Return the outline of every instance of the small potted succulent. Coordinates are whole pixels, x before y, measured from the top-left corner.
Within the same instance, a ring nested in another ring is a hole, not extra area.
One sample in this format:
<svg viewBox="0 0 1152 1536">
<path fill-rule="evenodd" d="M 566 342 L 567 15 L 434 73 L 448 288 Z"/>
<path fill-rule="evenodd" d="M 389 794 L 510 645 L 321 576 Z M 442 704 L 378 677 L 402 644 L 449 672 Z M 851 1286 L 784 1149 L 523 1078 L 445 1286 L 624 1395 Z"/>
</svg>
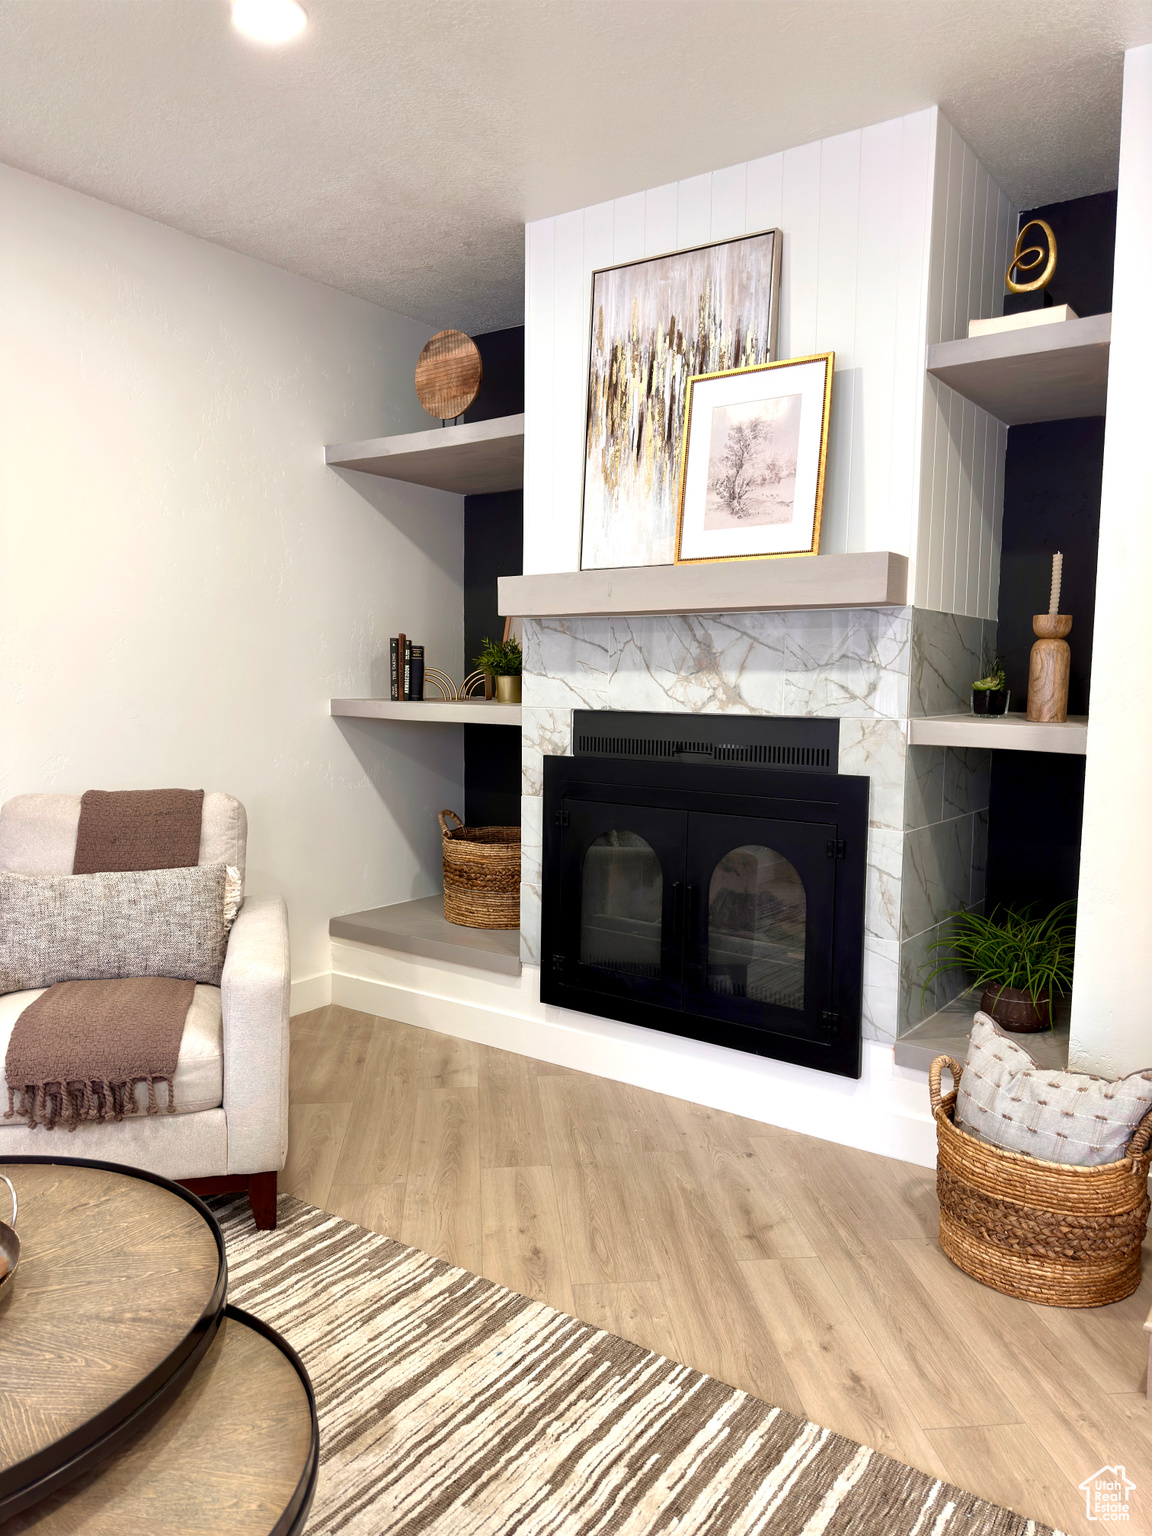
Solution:
<svg viewBox="0 0 1152 1536">
<path fill-rule="evenodd" d="M 997 656 L 986 668 L 985 675 L 972 683 L 972 714 L 986 716 L 1004 716 L 1008 709 L 1010 695 L 1003 661 Z"/>
<path fill-rule="evenodd" d="M 486 638 L 481 652 L 474 660 L 474 665 L 495 681 L 497 701 L 505 703 L 521 703 L 521 678 L 523 659 L 521 647 L 514 635 L 502 642 L 496 642 Z"/>
<path fill-rule="evenodd" d="M 970 975 L 975 984 L 984 987 L 979 1007 L 1008 1032 L 1035 1032 L 1052 1027 L 1051 1003 L 1053 994 L 1064 995 L 1071 986 L 1075 931 L 1072 902 L 1064 902 L 1044 915 L 1036 916 L 1032 907 L 995 909 L 988 918 L 976 912 L 955 911 L 941 938 L 932 946 L 938 953 L 921 968 L 931 968 L 924 986 L 925 991 L 937 975 L 958 969 Z"/>
</svg>

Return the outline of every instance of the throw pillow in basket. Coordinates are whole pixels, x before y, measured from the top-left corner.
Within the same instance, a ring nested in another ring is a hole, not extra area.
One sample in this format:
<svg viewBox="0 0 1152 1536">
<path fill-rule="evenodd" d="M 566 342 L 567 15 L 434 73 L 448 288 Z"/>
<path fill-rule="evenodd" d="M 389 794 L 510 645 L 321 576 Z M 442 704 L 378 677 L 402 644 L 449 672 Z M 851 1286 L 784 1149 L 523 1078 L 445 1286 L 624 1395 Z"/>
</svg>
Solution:
<svg viewBox="0 0 1152 1536">
<path fill-rule="evenodd" d="M 243 895 L 239 872 L 222 864 L 141 871 L 49 876 L 0 873 L 0 993 L 47 987 L 61 981 L 155 977 L 160 976 L 219 986 L 229 934 Z"/>
<path fill-rule="evenodd" d="M 988 1015 L 976 1013 L 956 1100 L 955 1123 L 959 1128 L 997 1146 L 1053 1162 L 1094 1167 L 1121 1159 L 1138 1125 L 1152 1109 L 1152 1069 L 1111 1081 L 1092 1075 L 1040 1067 L 1026 1050 L 1002 1031 Z"/>
</svg>

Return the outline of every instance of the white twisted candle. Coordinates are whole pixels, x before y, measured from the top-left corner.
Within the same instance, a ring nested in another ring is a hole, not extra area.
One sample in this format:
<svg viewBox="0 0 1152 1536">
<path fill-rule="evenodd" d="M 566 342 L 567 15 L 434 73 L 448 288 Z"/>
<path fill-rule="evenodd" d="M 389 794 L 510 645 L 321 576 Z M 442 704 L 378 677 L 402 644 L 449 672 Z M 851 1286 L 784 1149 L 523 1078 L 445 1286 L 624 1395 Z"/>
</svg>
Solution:
<svg viewBox="0 0 1152 1536">
<path fill-rule="evenodd" d="M 1062 552 L 1057 552 L 1053 554 L 1049 612 L 1051 616 L 1057 615 L 1059 610 L 1062 576 Z"/>
</svg>

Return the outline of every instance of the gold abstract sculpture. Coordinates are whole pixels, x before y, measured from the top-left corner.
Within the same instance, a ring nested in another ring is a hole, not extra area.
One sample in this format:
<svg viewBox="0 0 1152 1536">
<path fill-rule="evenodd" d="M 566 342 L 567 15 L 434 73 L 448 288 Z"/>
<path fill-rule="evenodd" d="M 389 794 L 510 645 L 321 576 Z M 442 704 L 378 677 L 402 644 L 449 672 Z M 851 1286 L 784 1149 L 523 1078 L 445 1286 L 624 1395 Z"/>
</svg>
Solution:
<svg viewBox="0 0 1152 1536">
<path fill-rule="evenodd" d="M 441 700 L 449 702 L 464 701 L 477 694 L 481 694 L 485 697 L 492 696 L 487 675 L 478 669 L 467 676 L 462 684 L 457 687 L 449 676 L 439 669 L 431 668 L 425 672 L 425 688 L 432 687 L 438 689 Z"/>
<path fill-rule="evenodd" d="M 1057 242 L 1051 226 L 1044 219 L 1033 219 L 1021 228 L 1016 241 L 1013 256 L 1006 274 L 1006 283 L 1009 293 L 1025 293 L 1040 290 L 1048 286 L 1056 270 L 1057 256 Z M 1013 279 L 1013 270 L 1021 274 L 1034 270 L 1044 259 L 1045 252 L 1039 245 L 1023 248 L 1026 233 L 1034 226 L 1042 230 L 1047 240 L 1047 262 L 1041 275 L 1030 281 L 1019 282 Z"/>
<path fill-rule="evenodd" d="M 424 682 L 426 695 L 429 687 L 434 687 L 439 690 L 441 701 L 455 702 L 458 696 L 455 685 L 450 677 L 439 669 L 431 668 L 426 670 Z"/>
</svg>

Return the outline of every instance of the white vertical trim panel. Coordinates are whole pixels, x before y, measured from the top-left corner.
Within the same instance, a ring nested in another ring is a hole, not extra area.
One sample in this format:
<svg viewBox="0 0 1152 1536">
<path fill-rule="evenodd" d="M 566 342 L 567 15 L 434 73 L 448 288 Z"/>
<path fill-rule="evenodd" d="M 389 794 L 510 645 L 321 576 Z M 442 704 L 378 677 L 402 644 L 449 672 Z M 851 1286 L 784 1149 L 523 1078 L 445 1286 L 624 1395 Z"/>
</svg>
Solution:
<svg viewBox="0 0 1152 1536">
<path fill-rule="evenodd" d="M 645 204 L 644 251 L 646 257 L 658 256 L 674 250 L 676 243 L 677 215 L 677 197 L 678 189 L 675 182 L 646 191 L 644 195 Z"/>
<path fill-rule="evenodd" d="M 645 251 L 646 196 L 641 192 L 613 200 L 613 238 L 612 265 L 620 265 L 642 259 Z"/>
<path fill-rule="evenodd" d="M 925 412 L 928 404 L 925 365 L 930 268 L 929 249 L 936 169 L 937 108 L 933 107 L 905 117 L 901 122 L 897 306 L 895 322 L 894 370 L 889 461 L 891 468 L 889 547 L 910 557 L 909 596 L 918 602 L 925 562 L 919 558 L 919 523 L 925 460 Z"/>
<path fill-rule="evenodd" d="M 714 172 L 711 179 L 710 223 L 710 240 L 717 241 L 736 237 L 746 233 L 746 204 L 747 166 L 742 163 Z"/>
<path fill-rule="evenodd" d="M 525 455 L 524 476 L 524 572 L 544 573 L 554 569 L 552 542 L 553 515 L 552 500 L 553 453 L 556 425 L 554 405 L 555 243 L 555 219 L 545 219 L 526 225 Z"/>
<path fill-rule="evenodd" d="M 944 586 L 952 612 L 967 613 L 967 561 L 972 515 L 971 459 L 975 432 L 975 405 L 965 400 L 957 443 L 957 492 L 953 509 L 951 538 L 945 538 L 952 565 L 951 579 Z M 961 193 L 958 214 L 958 240 L 953 327 L 954 337 L 966 336 L 972 293 L 973 270 L 975 262 L 978 163 L 974 152 L 956 135 L 963 151 Z"/>
<path fill-rule="evenodd" d="M 896 349 L 899 331 L 901 149 L 905 123 L 898 119 L 863 130 L 861 135 L 854 355 L 861 370 L 860 387 L 856 393 L 856 420 L 853 436 L 854 470 L 853 498 L 847 547 L 852 551 L 883 548 L 885 539 L 895 533 L 899 509 L 894 505 L 892 452 L 893 422 L 896 409 Z M 890 541 L 887 546 L 898 551 L 902 545 Z"/>
<path fill-rule="evenodd" d="M 708 243 L 710 239 L 712 178 L 710 173 L 679 181 L 677 204 L 677 233 L 676 244 L 678 249 L 687 249 Z"/>
<path fill-rule="evenodd" d="M 782 191 L 783 157 L 782 152 L 748 162 L 746 180 L 746 228 L 749 233 L 780 227 L 782 216 Z"/>
<path fill-rule="evenodd" d="M 1152 670 L 1139 662 L 1133 638 L 1148 604 L 1148 574 L 1152 569 L 1152 456 L 1148 450 L 1147 397 L 1148 358 L 1152 353 L 1152 308 L 1147 301 L 1148 254 L 1152 247 L 1152 44 L 1130 50 L 1125 54 L 1110 354 L 1092 666 L 1069 1065 L 1112 1078 L 1147 1068 L 1152 1061 L 1147 999 L 1152 995 L 1152 902 L 1148 893 L 1152 864 L 1152 817 L 1148 812 L 1148 766 L 1152 758 Z"/>
<path fill-rule="evenodd" d="M 854 444 L 854 422 L 858 377 L 856 372 L 855 339 L 857 304 L 861 131 L 856 131 L 820 141 L 820 203 L 817 241 L 816 306 L 814 351 L 836 351 L 821 541 L 822 553 L 840 553 L 849 549 L 849 531 L 858 445 Z"/>
<path fill-rule="evenodd" d="M 558 304 L 554 327 L 553 390 L 556 432 L 553 444 L 552 531 L 552 563 L 548 569 L 557 571 L 578 569 L 583 476 L 589 306 L 589 299 L 584 305 Z M 557 296 L 568 293 L 585 280 L 585 215 L 579 211 L 559 216 L 555 221 L 554 273 Z"/>
<path fill-rule="evenodd" d="M 807 355 L 815 351 L 819 249 L 821 144 L 816 142 L 786 151 L 783 156 L 781 224 L 784 234 L 781 292 L 780 357 L 784 358 Z"/>
</svg>

